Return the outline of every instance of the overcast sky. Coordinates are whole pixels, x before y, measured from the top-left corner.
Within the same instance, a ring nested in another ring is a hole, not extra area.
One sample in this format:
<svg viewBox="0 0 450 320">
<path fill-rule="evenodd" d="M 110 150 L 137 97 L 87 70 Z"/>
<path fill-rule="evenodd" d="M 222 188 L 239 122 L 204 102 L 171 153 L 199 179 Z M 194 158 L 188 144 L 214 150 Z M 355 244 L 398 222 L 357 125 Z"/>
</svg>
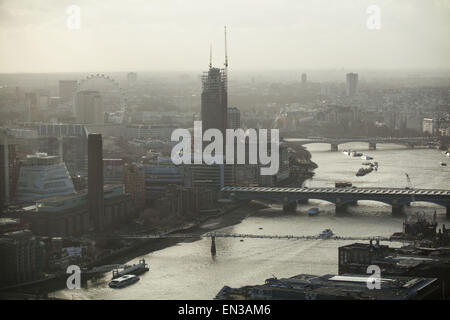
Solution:
<svg viewBox="0 0 450 320">
<path fill-rule="evenodd" d="M 19 72 L 62 72 L 171 70 L 198 71 L 207 68 L 209 60 L 209 44 L 213 45 L 213 64 L 222 66 L 224 45 L 223 36 L 223 26 L 227 24 L 230 69 L 249 70 L 325 69 L 329 68 L 374 69 L 407 68 L 425 69 L 450 68 L 450 0 L 223 0 L 0 0 L 0 73 Z M 370 15 L 366 13 L 368 5 L 377 5 L 381 10 L 381 30 L 369 30 L 365 24 Z M 65 10 L 71 5 L 78 5 L 81 9 L 81 29 L 71 31 L 67 26 L 68 15 Z"/>
</svg>

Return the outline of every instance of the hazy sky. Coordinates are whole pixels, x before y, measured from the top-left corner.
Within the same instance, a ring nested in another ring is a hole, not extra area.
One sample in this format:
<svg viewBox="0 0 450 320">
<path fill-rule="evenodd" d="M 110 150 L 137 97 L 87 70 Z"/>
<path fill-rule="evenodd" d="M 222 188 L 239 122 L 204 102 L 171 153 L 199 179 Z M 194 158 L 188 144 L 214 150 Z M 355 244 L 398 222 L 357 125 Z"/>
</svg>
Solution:
<svg viewBox="0 0 450 320">
<path fill-rule="evenodd" d="M 223 26 L 227 24 L 230 69 L 241 70 L 264 69 L 314 69 L 339 68 L 354 69 L 419 68 L 450 68 L 450 0 L 224 0 L 0 0 L 0 73 L 15 72 L 62 72 L 172 70 L 200 71 L 208 67 L 210 42 L 213 46 L 213 64 L 222 65 L 224 44 L 223 37 Z M 366 12 L 368 5 L 377 5 L 381 10 L 381 30 L 369 30 L 365 24 L 369 16 Z M 81 29 L 71 31 L 67 26 L 68 15 L 65 10 L 71 5 L 78 5 L 81 9 Z"/>
</svg>

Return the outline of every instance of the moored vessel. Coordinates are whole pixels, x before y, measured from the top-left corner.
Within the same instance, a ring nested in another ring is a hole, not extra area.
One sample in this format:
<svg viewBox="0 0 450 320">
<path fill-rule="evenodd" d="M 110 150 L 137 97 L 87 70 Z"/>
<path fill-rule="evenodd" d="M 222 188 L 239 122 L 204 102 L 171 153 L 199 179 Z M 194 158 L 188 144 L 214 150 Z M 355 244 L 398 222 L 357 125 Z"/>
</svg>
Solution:
<svg viewBox="0 0 450 320">
<path fill-rule="evenodd" d="M 140 280 L 140 279 L 138 276 L 129 274 L 131 275 L 125 275 L 114 279 L 109 282 L 109 287 L 114 288 L 122 288 L 132 284 Z"/>
</svg>

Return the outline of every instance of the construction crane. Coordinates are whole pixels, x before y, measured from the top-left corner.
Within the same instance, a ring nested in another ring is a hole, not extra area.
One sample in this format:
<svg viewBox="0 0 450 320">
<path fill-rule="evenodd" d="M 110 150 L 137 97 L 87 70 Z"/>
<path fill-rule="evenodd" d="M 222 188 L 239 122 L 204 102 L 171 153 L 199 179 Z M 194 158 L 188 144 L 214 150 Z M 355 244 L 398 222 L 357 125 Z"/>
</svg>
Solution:
<svg viewBox="0 0 450 320">
<path fill-rule="evenodd" d="M 224 36 L 225 44 L 224 42 L 225 46 L 225 60 L 224 65 L 226 70 L 228 67 L 228 62 L 227 45 L 227 33 L 226 26 L 224 26 Z"/>
<path fill-rule="evenodd" d="M 405 172 L 406 177 L 408 186 L 405 188 L 409 189 L 413 189 L 413 186 L 410 178 L 408 174 Z M 411 202 L 415 202 L 415 198 L 414 194 L 411 194 Z"/>
<path fill-rule="evenodd" d="M 405 171 L 406 178 L 407 180 L 407 184 L 408 184 L 406 188 L 409 189 L 413 189 L 413 188 L 410 177 L 409 176 Z"/>
</svg>

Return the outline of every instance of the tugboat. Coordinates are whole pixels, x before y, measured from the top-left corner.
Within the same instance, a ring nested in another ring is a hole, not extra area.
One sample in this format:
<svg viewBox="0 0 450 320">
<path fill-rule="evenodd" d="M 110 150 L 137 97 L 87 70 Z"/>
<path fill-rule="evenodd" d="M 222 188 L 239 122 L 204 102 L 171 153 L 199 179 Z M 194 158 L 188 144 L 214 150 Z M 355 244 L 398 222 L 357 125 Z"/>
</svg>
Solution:
<svg viewBox="0 0 450 320">
<path fill-rule="evenodd" d="M 126 286 L 130 285 L 140 280 L 140 279 L 138 276 L 134 275 L 126 275 L 119 277 L 109 282 L 109 287 L 114 288 L 122 288 Z"/>
<path fill-rule="evenodd" d="M 320 238 L 324 239 L 328 239 L 332 237 L 334 233 L 333 233 L 331 229 L 326 229 L 322 231 L 319 235 Z"/>
</svg>

